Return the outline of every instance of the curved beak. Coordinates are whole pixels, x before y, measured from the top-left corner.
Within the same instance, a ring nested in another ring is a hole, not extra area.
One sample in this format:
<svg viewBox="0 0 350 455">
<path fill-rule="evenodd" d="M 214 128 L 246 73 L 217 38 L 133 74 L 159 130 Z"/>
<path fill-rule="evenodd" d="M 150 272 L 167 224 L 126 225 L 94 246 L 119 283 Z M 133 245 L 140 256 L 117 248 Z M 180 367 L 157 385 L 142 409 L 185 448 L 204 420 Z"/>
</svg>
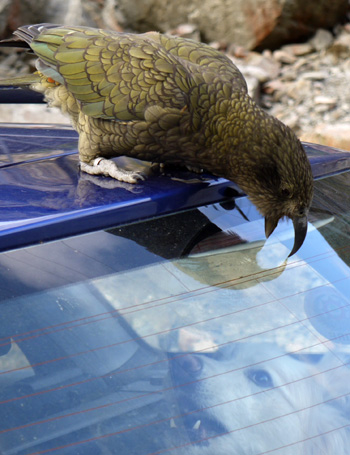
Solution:
<svg viewBox="0 0 350 455">
<path fill-rule="evenodd" d="M 265 218 L 265 232 L 266 238 L 270 238 L 269 237 L 275 229 L 277 225 L 279 220 L 278 218 L 266 217 Z"/>
<path fill-rule="evenodd" d="M 293 219 L 294 231 L 295 235 L 293 248 L 288 257 L 292 256 L 294 254 L 299 250 L 303 243 L 305 239 L 307 232 L 307 215 L 300 217 L 296 217 Z M 278 223 L 279 219 L 270 217 L 265 217 L 265 234 L 267 239 L 275 229 Z"/>
<path fill-rule="evenodd" d="M 303 243 L 305 239 L 307 231 L 307 217 L 306 215 L 302 217 L 294 217 L 293 221 L 295 236 L 293 248 L 288 257 L 292 256 L 294 254 L 299 250 Z"/>
</svg>

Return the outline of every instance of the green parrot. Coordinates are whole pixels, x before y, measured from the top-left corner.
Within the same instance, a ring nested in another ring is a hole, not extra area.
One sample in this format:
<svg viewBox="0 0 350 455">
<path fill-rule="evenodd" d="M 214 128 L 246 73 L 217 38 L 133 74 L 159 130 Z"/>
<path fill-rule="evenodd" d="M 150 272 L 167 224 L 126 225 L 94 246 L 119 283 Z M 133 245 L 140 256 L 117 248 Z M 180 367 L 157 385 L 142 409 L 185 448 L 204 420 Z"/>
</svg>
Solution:
<svg viewBox="0 0 350 455">
<path fill-rule="evenodd" d="M 124 155 L 148 161 L 173 164 L 202 169 L 235 182 L 243 189 L 265 218 L 265 231 L 267 238 L 274 230 L 280 218 L 289 217 L 294 223 L 295 239 L 291 254 L 295 253 L 303 243 L 307 232 L 307 217 L 313 194 L 313 181 L 310 164 L 302 145 L 290 128 L 265 112 L 249 97 L 245 80 L 240 72 L 227 56 L 207 45 L 187 39 L 151 32 L 143 34 L 122 33 L 78 26 L 61 26 L 49 24 L 21 26 L 14 34 L 14 38 L 1 42 L 1 46 L 12 46 L 30 49 L 37 57 L 37 72 L 27 77 L 0 81 L 1 84 L 26 86 L 43 93 L 50 106 L 57 106 L 70 117 L 73 126 L 79 134 L 79 157 L 82 171 L 96 175 L 102 174 L 125 182 L 134 183 L 145 178 L 142 174 L 118 167 L 111 158 Z"/>
</svg>

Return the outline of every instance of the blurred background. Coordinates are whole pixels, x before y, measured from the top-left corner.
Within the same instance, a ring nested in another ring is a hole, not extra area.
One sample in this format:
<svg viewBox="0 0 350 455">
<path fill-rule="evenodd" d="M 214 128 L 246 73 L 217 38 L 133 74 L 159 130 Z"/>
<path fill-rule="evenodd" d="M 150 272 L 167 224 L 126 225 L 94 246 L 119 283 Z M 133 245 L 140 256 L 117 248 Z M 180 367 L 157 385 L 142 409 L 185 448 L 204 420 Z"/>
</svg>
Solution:
<svg viewBox="0 0 350 455">
<path fill-rule="evenodd" d="M 246 78 L 251 96 L 266 110 L 291 127 L 302 140 L 320 143 L 350 150 L 350 31 L 349 0 L 112 0 L 0 0 L 0 38 L 8 38 L 19 25 L 44 22 L 69 25 L 83 25 L 129 32 L 141 32 L 156 30 L 206 42 L 226 53 L 239 68 Z M 54 109 L 50 109 L 43 105 L 0 105 L 0 122 L 26 122 L 69 123 L 67 118 Z M 0 79 L 27 73 L 35 70 L 34 57 L 15 49 L 1 50 L 0 61 Z"/>
</svg>

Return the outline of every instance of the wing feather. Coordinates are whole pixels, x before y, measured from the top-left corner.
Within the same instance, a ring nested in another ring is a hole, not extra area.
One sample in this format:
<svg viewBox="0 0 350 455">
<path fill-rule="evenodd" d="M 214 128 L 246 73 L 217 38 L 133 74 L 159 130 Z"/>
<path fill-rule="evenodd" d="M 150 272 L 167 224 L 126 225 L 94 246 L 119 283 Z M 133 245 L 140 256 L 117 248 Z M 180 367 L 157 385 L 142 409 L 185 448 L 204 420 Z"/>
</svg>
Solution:
<svg viewBox="0 0 350 455">
<path fill-rule="evenodd" d="M 37 27 L 29 45 L 43 63 L 41 70 L 44 74 L 49 73 L 52 78 L 56 72 L 58 81 L 62 81 L 80 103 L 83 111 L 88 115 L 99 118 L 127 120 L 144 119 L 145 107 L 156 104 L 163 108 L 182 110 L 189 102 L 190 91 L 198 84 L 221 80 L 232 85 L 233 89 L 246 90 L 246 84 L 240 72 L 225 55 L 206 45 L 189 40 L 163 35 L 153 32 L 141 35 L 111 32 L 83 27 L 70 27 L 52 26 L 46 27 Z"/>
</svg>

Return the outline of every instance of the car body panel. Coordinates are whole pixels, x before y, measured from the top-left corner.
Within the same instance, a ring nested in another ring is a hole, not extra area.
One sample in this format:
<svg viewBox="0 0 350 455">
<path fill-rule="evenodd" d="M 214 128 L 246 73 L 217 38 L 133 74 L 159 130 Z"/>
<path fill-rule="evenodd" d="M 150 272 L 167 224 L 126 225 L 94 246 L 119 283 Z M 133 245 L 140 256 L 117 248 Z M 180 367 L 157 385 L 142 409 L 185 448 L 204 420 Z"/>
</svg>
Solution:
<svg viewBox="0 0 350 455">
<path fill-rule="evenodd" d="M 114 181 L 104 177 L 90 176 L 79 171 L 77 149 L 77 135 L 72 129 L 65 127 L 3 125 L 0 130 L 0 251 L 87 232 L 97 229 L 130 223 L 202 205 L 225 200 L 229 197 L 243 195 L 233 182 L 207 175 L 199 175 L 186 172 L 174 172 L 169 175 L 150 175 L 146 181 L 133 185 Z M 350 153 L 340 150 L 305 144 L 313 168 L 315 179 L 350 169 Z M 134 160 L 124 160 L 124 164 L 139 168 L 149 173 L 149 169 Z"/>
<path fill-rule="evenodd" d="M 44 103 L 44 98 L 42 94 L 34 91 L 27 88 L 12 86 L 5 86 L 0 84 L 0 99 L 2 104 L 23 104 L 30 103 L 28 104 L 39 103 Z"/>
</svg>

